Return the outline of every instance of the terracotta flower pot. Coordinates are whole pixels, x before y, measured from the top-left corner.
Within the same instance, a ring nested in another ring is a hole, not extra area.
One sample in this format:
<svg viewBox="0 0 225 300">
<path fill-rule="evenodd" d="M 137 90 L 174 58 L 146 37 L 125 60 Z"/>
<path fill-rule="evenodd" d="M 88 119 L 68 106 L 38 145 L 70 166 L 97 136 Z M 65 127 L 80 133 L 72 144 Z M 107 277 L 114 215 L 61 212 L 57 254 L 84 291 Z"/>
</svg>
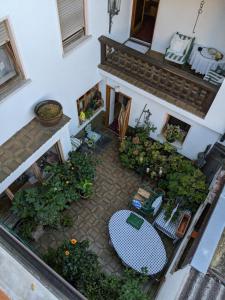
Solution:
<svg viewBox="0 0 225 300">
<path fill-rule="evenodd" d="M 36 105 L 34 111 L 38 120 L 39 120 L 41 124 L 48 127 L 56 125 L 61 119 L 63 115 L 63 112 L 62 105 L 58 102 L 54 100 L 46 100 L 41 102 Z"/>
</svg>

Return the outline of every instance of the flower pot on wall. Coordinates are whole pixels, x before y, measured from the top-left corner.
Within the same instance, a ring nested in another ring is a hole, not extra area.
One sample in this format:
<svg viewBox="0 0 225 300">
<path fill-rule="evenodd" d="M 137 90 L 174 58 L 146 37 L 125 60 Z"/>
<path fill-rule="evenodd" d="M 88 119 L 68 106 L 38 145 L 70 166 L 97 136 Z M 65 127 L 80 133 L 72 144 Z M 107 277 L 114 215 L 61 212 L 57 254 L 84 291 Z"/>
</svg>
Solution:
<svg viewBox="0 0 225 300">
<path fill-rule="evenodd" d="M 62 105 L 58 102 L 54 100 L 46 100 L 41 102 L 36 105 L 34 111 L 38 120 L 39 120 L 41 124 L 48 127 L 56 125 L 61 119 L 63 115 L 63 110 Z"/>
</svg>

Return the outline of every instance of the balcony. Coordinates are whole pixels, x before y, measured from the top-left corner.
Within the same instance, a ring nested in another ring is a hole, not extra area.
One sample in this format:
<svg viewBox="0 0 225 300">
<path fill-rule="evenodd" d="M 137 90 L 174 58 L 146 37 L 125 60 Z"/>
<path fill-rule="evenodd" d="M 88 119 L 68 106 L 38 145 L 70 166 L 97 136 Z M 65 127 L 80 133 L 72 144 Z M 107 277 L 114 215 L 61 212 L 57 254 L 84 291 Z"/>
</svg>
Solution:
<svg viewBox="0 0 225 300">
<path fill-rule="evenodd" d="M 100 36 L 99 40 L 101 44 L 101 61 L 99 68 L 113 75 L 166 101 L 175 105 L 200 117 L 204 118 L 209 110 L 218 91 L 218 88 L 210 84 L 197 76 L 165 62 L 163 59 L 143 54 L 126 46 L 104 36 Z"/>
</svg>

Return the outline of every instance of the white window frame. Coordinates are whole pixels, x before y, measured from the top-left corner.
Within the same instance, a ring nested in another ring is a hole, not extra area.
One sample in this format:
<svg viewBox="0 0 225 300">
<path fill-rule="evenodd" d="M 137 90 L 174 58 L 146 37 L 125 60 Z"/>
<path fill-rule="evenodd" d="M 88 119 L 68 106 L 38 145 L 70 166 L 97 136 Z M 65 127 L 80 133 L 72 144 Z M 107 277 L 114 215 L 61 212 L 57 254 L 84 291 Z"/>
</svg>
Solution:
<svg viewBox="0 0 225 300">
<path fill-rule="evenodd" d="M 10 17 L 6 16 L 2 18 L 0 18 L 0 23 L 4 22 L 8 33 L 9 41 L 5 43 L 5 44 L 9 43 L 12 52 L 13 53 L 9 54 L 11 62 L 12 62 L 15 69 L 18 75 L 12 78 L 11 78 L 2 84 L 0 86 L 0 101 L 1 101 L 6 97 L 12 93 L 19 88 L 21 88 L 24 84 L 28 82 L 30 80 L 26 80 L 25 74 L 16 45 L 14 35 L 13 35 L 11 26 Z"/>
</svg>

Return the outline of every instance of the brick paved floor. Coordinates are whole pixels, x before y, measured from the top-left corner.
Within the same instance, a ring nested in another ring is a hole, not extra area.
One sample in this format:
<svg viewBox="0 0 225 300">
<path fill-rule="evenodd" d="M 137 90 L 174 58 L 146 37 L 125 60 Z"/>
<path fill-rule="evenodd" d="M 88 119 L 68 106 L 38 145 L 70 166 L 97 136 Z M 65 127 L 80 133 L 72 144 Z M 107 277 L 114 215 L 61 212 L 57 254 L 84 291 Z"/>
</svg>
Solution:
<svg viewBox="0 0 225 300">
<path fill-rule="evenodd" d="M 48 231 L 41 237 L 38 243 L 38 250 L 42 252 L 46 251 L 48 247 L 56 247 L 61 244 L 62 241 L 66 239 L 76 238 L 78 240 L 86 239 L 90 241 L 90 247 L 98 256 L 104 270 L 108 272 L 118 274 L 122 272 L 123 266 L 120 260 L 112 248 L 109 244 L 108 224 L 109 220 L 113 213 L 121 209 L 127 209 L 128 207 L 129 199 L 132 193 L 137 190 L 141 182 L 141 178 L 134 172 L 121 167 L 118 157 L 118 141 L 114 136 L 111 141 L 103 150 L 100 154 L 96 154 L 100 161 L 99 165 L 97 167 L 97 173 L 93 196 L 87 200 L 80 200 L 79 202 L 73 203 L 68 211 L 73 218 L 74 224 L 72 228 L 62 230 Z"/>
<path fill-rule="evenodd" d="M 63 231 L 48 231 L 42 236 L 38 242 L 39 251 L 44 252 L 49 247 L 55 247 L 61 244 L 62 241 L 66 239 L 75 238 L 79 240 L 88 239 L 90 242 L 90 248 L 98 254 L 100 262 L 105 270 L 111 273 L 120 273 L 123 267 L 119 259 L 112 248 L 109 244 L 108 224 L 109 220 L 113 213 L 119 210 L 128 208 L 129 197 L 138 187 L 140 183 L 140 177 L 133 172 L 122 168 L 119 162 L 118 155 L 118 141 L 114 138 L 105 148 L 100 154 L 96 154 L 100 161 L 97 167 L 97 174 L 94 189 L 94 193 L 91 199 L 78 201 L 80 202 L 73 203 L 68 211 L 73 218 L 74 224 L 72 228 L 61 230 Z"/>
</svg>

